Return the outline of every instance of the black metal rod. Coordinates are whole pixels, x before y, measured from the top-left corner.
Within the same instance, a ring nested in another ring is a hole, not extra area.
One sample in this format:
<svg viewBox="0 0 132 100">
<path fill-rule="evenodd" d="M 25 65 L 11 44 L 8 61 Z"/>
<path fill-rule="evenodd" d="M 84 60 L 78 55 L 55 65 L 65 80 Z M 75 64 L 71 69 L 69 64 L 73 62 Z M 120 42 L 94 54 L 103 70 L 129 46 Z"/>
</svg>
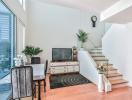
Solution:
<svg viewBox="0 0 132 100">
<path fill-rule="evenodd" d="M 41 92 L 40 85 L 40 81 L 38 79 L 38 100 L 41 100 Z"/>
</svg>

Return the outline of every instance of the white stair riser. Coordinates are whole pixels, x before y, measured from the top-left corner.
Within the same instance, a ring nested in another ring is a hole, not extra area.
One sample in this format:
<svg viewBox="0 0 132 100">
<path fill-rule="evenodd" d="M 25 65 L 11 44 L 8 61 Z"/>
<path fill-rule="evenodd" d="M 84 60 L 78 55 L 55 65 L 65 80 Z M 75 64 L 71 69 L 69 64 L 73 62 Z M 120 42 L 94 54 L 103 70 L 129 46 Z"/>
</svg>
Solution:
<svg viewBox="0 0 132 100">
<path fill-rule="evenodd" d="M 110 70 L 109 69 L 108 74 L 112 74 L 117 73 L 117 70 Z"/>
<path fill-rule="evenodd" d="M 98 65 L 101 64 L 108 64 L 108 61 L 96 61 L 96 62 Z"/>
<path fill-rule="evenodd" d="M 102 52 L 102 50 L 100 49 L 95 49 L 90 52 Z"/>
<path fill-rule="evenodd" d="M 104 56 L 100 53 L 91 53 L 91 56 Z"/>
<path fill-rule="evenodd" d="M 99 57 L 93 57 L 93 59 L 98 60 L 102 59 L 106 59 L 106 58 L 102 56 L 97 56 Z"/>
<path fill-rule="evenodd" d="M 99 48 L 95 48 L 91 50 L 101 50 L 99 49 L 103 50 L 102 49 L 100 46 Z"/>
</svg>

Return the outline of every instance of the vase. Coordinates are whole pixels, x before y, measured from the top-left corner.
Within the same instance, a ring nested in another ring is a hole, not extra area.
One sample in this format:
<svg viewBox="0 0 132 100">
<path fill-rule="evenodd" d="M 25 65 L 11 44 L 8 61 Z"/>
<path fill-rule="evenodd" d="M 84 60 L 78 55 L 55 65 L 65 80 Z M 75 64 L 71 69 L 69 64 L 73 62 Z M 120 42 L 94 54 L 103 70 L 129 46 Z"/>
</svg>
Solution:
<svg viewBox="0 0 132 100">
<path fill-rule="evenodd" d="M 98 92 L 104 92 L 104 85 L 103 78 L 103 74 L 98 74 Z"/>
</svg>

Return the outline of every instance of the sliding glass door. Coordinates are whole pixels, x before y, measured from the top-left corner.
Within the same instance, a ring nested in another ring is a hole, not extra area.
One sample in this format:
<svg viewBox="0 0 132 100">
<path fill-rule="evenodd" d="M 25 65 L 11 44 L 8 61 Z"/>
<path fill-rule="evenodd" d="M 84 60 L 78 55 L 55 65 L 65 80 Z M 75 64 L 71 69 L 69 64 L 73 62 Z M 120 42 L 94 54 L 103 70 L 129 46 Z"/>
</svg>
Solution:
<svg viewBox="0 0 132 100">
<path fill-rule="evenodd" d="M 15 15 L 9 10 L 7 6 L 4 5 L 2 1 L 0 1 L 0 79 L 1 79 L 6 75 L 8 74 L 11 67 L 12 65 L 13 67 L 13 60 L 15 52 Z"/>
</svg>

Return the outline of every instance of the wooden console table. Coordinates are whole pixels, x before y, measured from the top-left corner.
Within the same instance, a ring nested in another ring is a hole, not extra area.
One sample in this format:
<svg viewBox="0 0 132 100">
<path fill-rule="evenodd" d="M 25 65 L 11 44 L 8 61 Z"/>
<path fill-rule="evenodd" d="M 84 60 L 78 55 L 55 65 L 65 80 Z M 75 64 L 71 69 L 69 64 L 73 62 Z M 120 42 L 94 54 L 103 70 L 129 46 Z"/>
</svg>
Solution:
<svg viewBox="0 0 132 100">
<path fill-rule="evenodd" d="M 70 73 L 79 72 L 80 71 L 79 62 L 75 61 L 71 61 L 67 62 L 50 62 L 50 73 L 53 74 L 61 74 Z"/>
</svg>

